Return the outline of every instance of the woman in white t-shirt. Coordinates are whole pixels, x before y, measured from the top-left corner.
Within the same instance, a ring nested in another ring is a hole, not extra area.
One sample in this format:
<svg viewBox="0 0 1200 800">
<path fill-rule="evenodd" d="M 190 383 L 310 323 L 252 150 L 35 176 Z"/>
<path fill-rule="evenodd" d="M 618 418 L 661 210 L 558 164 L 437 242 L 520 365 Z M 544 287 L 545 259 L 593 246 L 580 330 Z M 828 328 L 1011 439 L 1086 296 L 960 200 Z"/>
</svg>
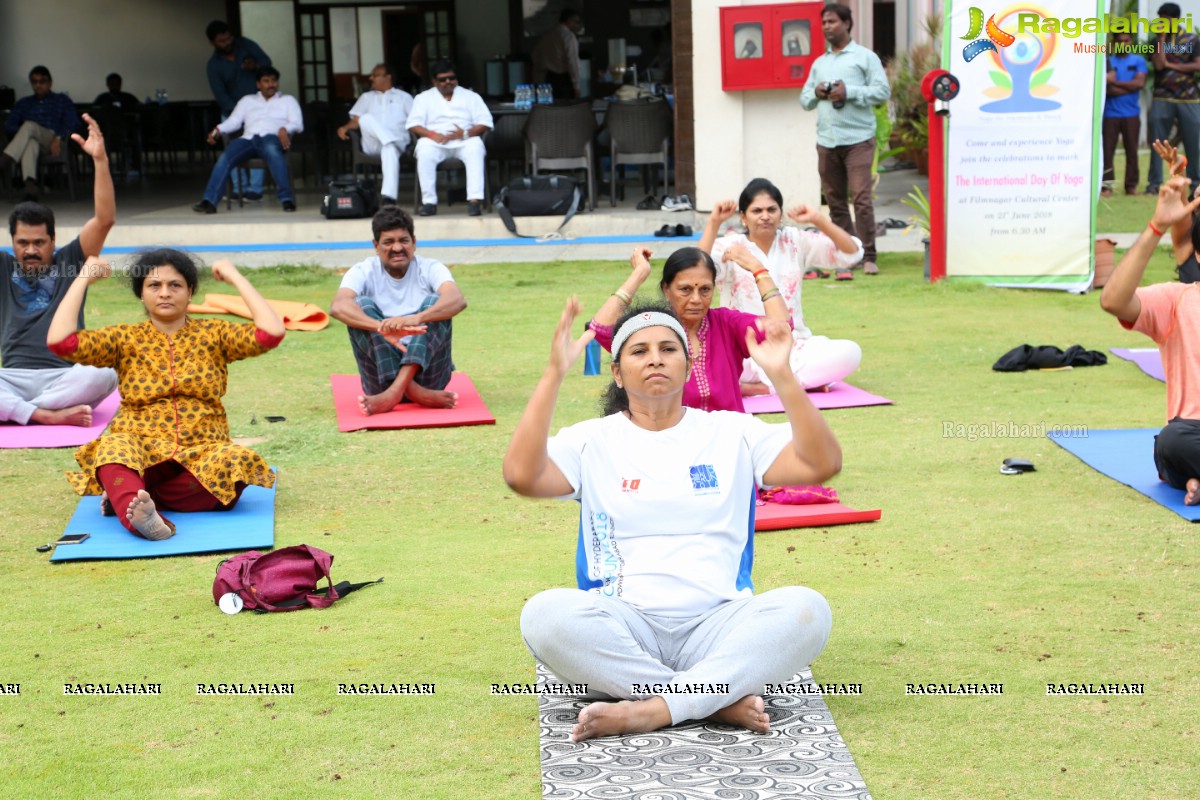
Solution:
<svg viewBox="0 0 1200 800">
<path fill-rule="evenodd" d="M 762 697 L 765 684 L 787 681 L 821 653 L 832 625 L 829 606 L 819 593 L 803 587 L 785 587 L 755 595 L 751 581 L 755 485 L 820 484 L 840 471 L 841 453 L 835 437 L 793 376 L 788 362 L 792 339 L 786 322 L 762 319 L 763 343 L 747 331 L 748 352 L 775 383 L 789 423 L 772 425 L 736 411 L 707 412 L 682 406 L 683 388 L 691 367 L 683 327 L 665 305 L 631 311 L 617 324 L 613 342 L 612 384 L 605 399 L 606 416 L 567 427 L 552 437 L 550 427 L 559 386 L 594 334 L 590 330 L 574 341 L 570 332 L 581 305 L 571 298 L 554 333 L 550 361 L 516 429 L 504 461 L 504 480 L 521 495 L 579 500 L 581 506 L 577 563 L 578 589 L 550 589 L 532 598 L 523 609 L 520 629 L 531 652 L 562 680 L 589 685 L 589 695 L 622 701 L 587 705 L 571 733 L 574 740 L 654 730 L 690 719 L 710 719 L 762 733 L 770 728 Z"/>
<path fill-rule="evenodd" d="M 839 280 L 851 279 L 851 268 L 863 260 L 862 242 L 836 225 L 818 209 L 800 203 L 789 210 L 786 215 L 800 226 L 816 226 L 817 232 L 782 225 L 783 203 L 781 191 L 767 179 L 755 178 L 745 187 L 736 205 L 730 200 L 721 201 L 713 207 L 699 246 L 710 252 L 718 270 L 716 283 L 722 305 L 748 313 L 763 314 L 763 303 L 754 285 L 736 265 L 727 263 L 726 254 L 731 246 L 740 244 L 765 266 L 793 317 L 792 371 L 805 389 L 819 388 L 846 377 L 858 368 L 863 353 L 856 342 L 814 335 L 805 324 L 801 304 L 801 291 L 804 279 L 821 274 L 820 267 L 834 267 Z M 743 395 L 770 394 L 771 382 L 750 358 L 745 360 L 741 378 Z M 743 231 L 729 230 L 718 239 L 720 225 L 736 212 L 740 212 Z"/>
</svg>

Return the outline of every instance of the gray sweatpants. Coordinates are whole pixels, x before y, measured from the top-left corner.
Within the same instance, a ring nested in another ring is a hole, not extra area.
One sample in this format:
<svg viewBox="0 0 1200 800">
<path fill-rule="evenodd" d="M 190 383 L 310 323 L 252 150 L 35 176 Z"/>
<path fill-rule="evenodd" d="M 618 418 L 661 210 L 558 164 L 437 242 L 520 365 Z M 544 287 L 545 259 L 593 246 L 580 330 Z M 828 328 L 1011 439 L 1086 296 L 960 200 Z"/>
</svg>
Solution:
<svg viewBox="0 0 1200 800">
<path fill-rule="evenodd" d="M 553 589 L 539 593 L 526 603 L 521 616 L 521 632 L 531 653 L 565 683 L 588 683 L 591 696 L 639 700 L 655 694 L 637 690 L 653 684 L 672 684 L 677 687 L 700 685 L 701 693 L 660 693 L 668 706 L 673 724 L 706 717 L 746 696 L 764 694 L 764 684 L 784 682 L 811 663 L 822 650 L 831 630 L 831 608 L 818 592 L 803 587 L 785 587 L 721 605 L 700 616 L 688 619 L 668 618 L 645 614 L 623 601 L 576 589 Z M 708 687 L 725 684 L 726 691 L 713 691 Z"/>
<path fill-rule="evenodd" d="M 95 406 L 117 388 L 117 376 L 114 370 L 76 364 L 71 367 L 56 369 L 34 369 L 0 368 L 0 422 L 15 422 L 22 425 L 28 424 L 31 416 L 38 409 L 57 410 L 83 404 Z"/>
</svg>

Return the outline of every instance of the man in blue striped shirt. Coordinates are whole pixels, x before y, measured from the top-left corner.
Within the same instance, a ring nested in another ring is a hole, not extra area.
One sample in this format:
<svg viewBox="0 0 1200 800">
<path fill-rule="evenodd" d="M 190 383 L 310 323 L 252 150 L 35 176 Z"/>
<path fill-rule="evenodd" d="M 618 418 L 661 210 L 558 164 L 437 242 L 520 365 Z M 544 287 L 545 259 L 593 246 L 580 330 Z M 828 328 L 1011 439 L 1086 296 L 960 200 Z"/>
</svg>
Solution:
<svg viewBox="0 0 1200 800">
<path fill-rule="evenodd" d="M 34 93 L 17 101 L 5 122 L 4 128 L 11 140 L 0 156 L 0 176 L 4 176 L 14 162 L 20 162 L 25 184 L 25 201 L 36 201 L 38 192 L 37 165 L 39 156 L 45 154 L 57 157 L 66 144 L 65 140 L 79 128 L 79 119 L 72 100 L 64 94 L 52 92 L 52 76 L 46 66 L 34 66 L 28 76 Z"/>
<path fill-rule="evenodd" d="M 853 42 L 850 37 L 853 24 L 850 8 L 840 4 L 828 4 L 822 12 L 822 29 L 829 48 L 814 64 L 799 99 L 804 110 L 818 110 L 817 132 L 818 168 L 833 223 L 861 240 L 864 249 L 863 270 L 865 274 L 877 274 L 871 168 L 874 159 L 876 124 L 873 107 L 889 100 L 890 88 L 879 57 L 873 52 Z M 850 216 L 848 198 L 854 201 L 854 222 Z"/>
</svg>

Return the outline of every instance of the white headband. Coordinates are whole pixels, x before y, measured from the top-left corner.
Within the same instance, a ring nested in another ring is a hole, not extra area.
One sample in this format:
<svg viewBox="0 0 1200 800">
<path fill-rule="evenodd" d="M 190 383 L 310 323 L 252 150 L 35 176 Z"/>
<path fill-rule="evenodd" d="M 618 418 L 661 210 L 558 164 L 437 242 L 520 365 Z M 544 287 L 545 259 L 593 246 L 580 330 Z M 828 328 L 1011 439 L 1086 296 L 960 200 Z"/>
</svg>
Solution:
<svg viewBox="0 0 1200 800">
<path fill-rule="evenodd" d="M 614 357 L 619 359 L 620 350 L 626 340 L 634 333 L 647 327 L 662 326 L 670 328 L 679 336 L 681 343 L 686 344 L 687 336 L 680 322 L 672 316 L 661 312 L 653 311 L 638 314 L 628 319 L 620 328 L 614 336 L 611 351 Z"/>
</svg>

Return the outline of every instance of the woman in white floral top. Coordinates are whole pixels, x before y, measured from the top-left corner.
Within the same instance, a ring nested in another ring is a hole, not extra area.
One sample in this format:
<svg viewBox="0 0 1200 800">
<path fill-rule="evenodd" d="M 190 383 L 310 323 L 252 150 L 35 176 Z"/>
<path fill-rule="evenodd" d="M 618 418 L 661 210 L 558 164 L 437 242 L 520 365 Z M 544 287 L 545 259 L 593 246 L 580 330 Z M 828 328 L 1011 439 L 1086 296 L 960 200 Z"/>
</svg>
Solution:
<svg viewBox="0 0 1200 800">
<path fill-rule="evenodd" d="M 801 288 L 806 272 L 813 273 L 820 267 L 831 267 L 848 276 L 850 267 L 863 260 L 862 242 L 841 229 L 819 210 L 800 203 L 789 210 L 786 215 L 800 226 L 816 226 L 817 232 L 782 226 L 782 194 L 769 180 L 758 178 L 748 183 L 736 204 L 731 200 L 720 201 L 713 208 L 699 246 L 711 253 L 717 268 L 717 284 L 722 305 L 748 313 L 763 314 L 763 305 L 748 273 L 724 261 L 729 247 L 741 243 L 767 268 L 792 315 L 794 344 L 791 359 L 792 370 L 805 389 L 821 388 L 856 371 L 861 360 L 861 349 L 856 342 L 814 335 L 805 324 L 801 305 Z M 771 393 L 771 383 L 750 359 L 746 360 L 741 378 L 743 396 Z M 729 230 L 718 239 L 721 224 L 739 211 L 744 231 Z"/>
</svg>

